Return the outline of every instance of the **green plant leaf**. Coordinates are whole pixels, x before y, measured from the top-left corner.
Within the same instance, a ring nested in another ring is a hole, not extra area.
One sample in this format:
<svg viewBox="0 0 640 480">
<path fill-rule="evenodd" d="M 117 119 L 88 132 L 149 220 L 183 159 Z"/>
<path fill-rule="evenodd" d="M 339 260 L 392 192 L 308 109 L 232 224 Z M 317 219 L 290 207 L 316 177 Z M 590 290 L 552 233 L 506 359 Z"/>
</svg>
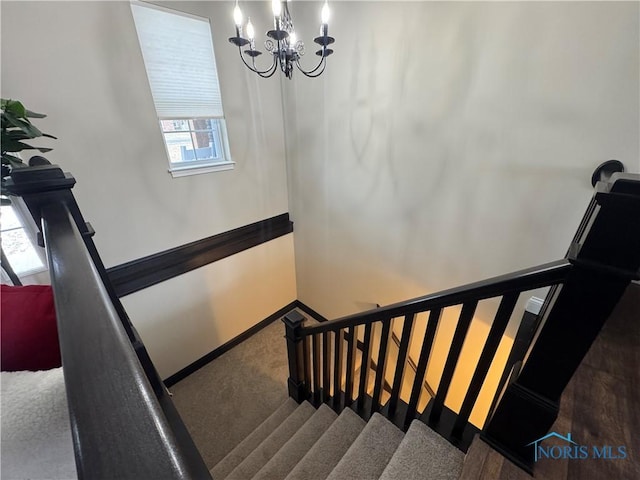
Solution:
<svg viewBox="0 0 640 480">
<path fill-rule="evenodd" d="M 2 128 L 22 128 L 22 124 L 24 121 L 17 118 L 12 113 L 7 111 L 2 111 Z"/>
<path fill-rule="evenodd" d="M 6 138 L 2 138 L 2 152 L 15 152 L 23 150 L 24 148 L 20 141 L 18 141 Z"/>
<path fill-rule="evenodd" d="M 6 128 L 16 127 L 22 129 L 24 124 L 28 123 L 19 118 L 9 110 L 5 110 L 2 114 L 2 118 L 4 124 L 3 127 Z"/>
<path fill-rule="evenodd" d="M 3 110 L 9 112 L 17 117 L 22 118 L 26 117 L 26 109 L 21 102 L 13 100 L 7 100 L 3 106 Z"/>
<path fill-rule="evenodd" d="M 15 140 L 22 140 L 31 138 L 30 136 L 25 133 L 21 130 L 9 130 L 5 132 L 2 132 L 2 142 L 6 141 L 6 139 Z"/>
<path fill-rule="evenodd" d="M 4 129 L 2 132 L 2 139 L 3 143 L 6 139 L 20 140 L 29 139 L 34 137 L 26 133 L 21 129 L 20 130 L 16 129 Z M 43 132 L 40 136 L 55 139 L 57 139 L 57 137 Z"/>
<path fill-rule="evenodd" d="M 53 148 L 41 147 L 35 147 L 20 141 L 11 140 L 7 142 L 3 142 L 2 149 L 3 152 L 17 152 L 25 150 L 37 150 L 43 153 L 49 152 Z"/>
<path fill-rule="evenodd" d="M 56 137 L 42 132 L 30 122 L 29 118 L 45 118 L 47 115 L 27 110 L 20 101 L 1 98 L 0 103 L 2 108 L 1 117 L 1 131 L 0 139 L 3 163 L 16 161 L 21 162 L 21 160 L 16 157 L 6 154 L 6 152 L 17 152 L 28 149 L 37 150 L 43 153 L 53 150 L 51 148 L 45 147 L 35 147 L 21 141 L 41 137 L 56 139 Z"/>
<path fill-rule="evenodd" d="M 32 149 L 36 148 L 32 146 L 20 141 L 11 140 L 11 141 L 2 144 L 2 150 L 8 152 L 18 152 L 23 150 Z"/>
<path fill-rule="evenodd" d="M 20 158 L 4 153 L 6 154 L 2 154 L 2 163 L 12 165 L 10 166 L 15 167 L 19 168 L 25 166 L 25 165 Z"/>
<path fill-rule="evenodd" d="M 42 136 L 42 132 L 36 127 L 29 122 L 18 118 L 13 115 L 9 112 L 5 110 L 5 116 L 10 123 L 14 126 L 19 128 L 32 137 L 29 138 L 34 138 Z"/>
<path fill-rule="evenodd" d="M 25 115 L 25 117 L 30 118 L 46 118 L 47 115 L 39 113 L 33 112 L 27 109 Z"/>
</svg>

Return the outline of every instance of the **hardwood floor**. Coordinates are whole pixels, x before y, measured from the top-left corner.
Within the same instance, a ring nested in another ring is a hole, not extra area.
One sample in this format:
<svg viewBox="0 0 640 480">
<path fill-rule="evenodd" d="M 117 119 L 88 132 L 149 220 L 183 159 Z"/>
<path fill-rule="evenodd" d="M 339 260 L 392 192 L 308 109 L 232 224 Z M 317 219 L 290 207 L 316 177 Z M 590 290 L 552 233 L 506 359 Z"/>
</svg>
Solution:
<svg viewBox="0 0 640 480">
<path fill-rule="evenodd" d="M 571 433 L 573 439 L 581 445 L 614 446 L 622 445 L 626 447 L 627 459 L 542 459 L 536 463 L 533 478 L 547 480 L 587 480 L 591 479 L 632 480 L 640 479 L 640 284 L 631 284 L 594 343 L 563 394 L 559 416 L 551 430 L 562 434 Z M 504 458 L 476 437 L 468 453 L 460 479 L 512 480 L 531 479 L 529 475 Z"/>
</svg>

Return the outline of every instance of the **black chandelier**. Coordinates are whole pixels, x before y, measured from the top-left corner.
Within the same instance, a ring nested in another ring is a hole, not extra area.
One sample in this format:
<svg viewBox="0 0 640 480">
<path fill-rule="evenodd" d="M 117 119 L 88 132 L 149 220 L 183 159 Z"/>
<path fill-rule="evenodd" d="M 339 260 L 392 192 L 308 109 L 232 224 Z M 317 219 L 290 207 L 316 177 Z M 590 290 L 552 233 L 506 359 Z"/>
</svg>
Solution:
<svg viewBox="0 0 640 480">
<path fill-rule="evenodd" d="M 294 25 L 288 7 L 288 0 L 272 0 L 272 8 L 274 19 L 274 29 L 265 33 L 269 37 L 265 42 L 264 47 L 273 57 L 271 66 L 265 70 L 258 69 L 256 65 L 256 58 L 263 53 L 255 48 L 255 32 L 254 27 L 249 17 L 245 26 L 243 26 L 243 15 L 237 0 L 233 13 L 235 25 L 236 36 L 229 38 L 230 42 L 237 46 L 240 57 L 245 65 L 252 71 L 264 78 L 271 77 L 276 71 L 279 66 L 286 76 L 291 80 L 294 64 L 305 76 L 314 78 L 322 74 L 326 66 L 326 58 L 334 52 L 328 47 L 336 40 L 328 35 L 329 8 L 326 0 L 321 12 L 321 22 L 320 35 L 313 40 L 321 48 L 315 52 L 320 58 L 318 64 L 311 70 L 304 70 L 300 63 L 300 58 L 305 54 L 305 47 L 303 42 L 297 39 Z M 243 35 L 243 28 L 245 29 L 247 39 Z M 243 52 L 241 47 L 248 46 Z M 243 53 L 250 59 L 248 62 Z"/>
</svg>

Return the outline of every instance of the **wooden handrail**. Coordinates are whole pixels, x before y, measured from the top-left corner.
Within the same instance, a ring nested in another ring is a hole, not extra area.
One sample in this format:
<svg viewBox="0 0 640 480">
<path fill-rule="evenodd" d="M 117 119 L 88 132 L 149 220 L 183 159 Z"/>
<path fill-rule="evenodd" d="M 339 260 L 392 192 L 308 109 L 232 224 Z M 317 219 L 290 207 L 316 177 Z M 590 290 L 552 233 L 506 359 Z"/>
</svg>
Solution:
<svg viewBox="0 0 640 480">
<path fill-rule="evenodd" d="M 512 292 L 520 292 L 562 283 L 573 267 L 567 259 L 557 261 L 458 287 L 419 297 L 410 300 L 325 322 L 300 328 L 296 333 L 301 337 L 370 323 L 390 318 L 400 317 L 408 314 L 424 312 L 434 309 L 458 305 L 471 300 L 479 301 L 485 299 L 499 296 Z"/>
<path fill-rule="evenodd" d="M 139 361 L 68 208 L 60 203 L 53 203 L 41 209 L 43 231 L 47 248 L 56 308 L 67 395 L 78 474 L 80 478 L 159 478 L 176 479 L 211 478 L 204 462 L 194 462 L 192 456 L 181 448 Z"/>
</svg>

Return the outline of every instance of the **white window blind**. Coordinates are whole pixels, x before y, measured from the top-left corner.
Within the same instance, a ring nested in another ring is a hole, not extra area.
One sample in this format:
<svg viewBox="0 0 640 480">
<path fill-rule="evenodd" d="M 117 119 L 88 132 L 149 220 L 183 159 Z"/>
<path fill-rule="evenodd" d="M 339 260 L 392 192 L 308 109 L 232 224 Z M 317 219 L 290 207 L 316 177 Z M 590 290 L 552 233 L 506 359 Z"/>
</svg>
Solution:
<svg viewBox="0 0 640 480">
<path fill-rule="evenodd" d="M 160 7 L 132 1 L 131 6 L 158 118 L 196 118 L 200 117 L 223 118 L 223 111 L 209 23 L 208 19 L 172 11 Z"/>
</svg>

